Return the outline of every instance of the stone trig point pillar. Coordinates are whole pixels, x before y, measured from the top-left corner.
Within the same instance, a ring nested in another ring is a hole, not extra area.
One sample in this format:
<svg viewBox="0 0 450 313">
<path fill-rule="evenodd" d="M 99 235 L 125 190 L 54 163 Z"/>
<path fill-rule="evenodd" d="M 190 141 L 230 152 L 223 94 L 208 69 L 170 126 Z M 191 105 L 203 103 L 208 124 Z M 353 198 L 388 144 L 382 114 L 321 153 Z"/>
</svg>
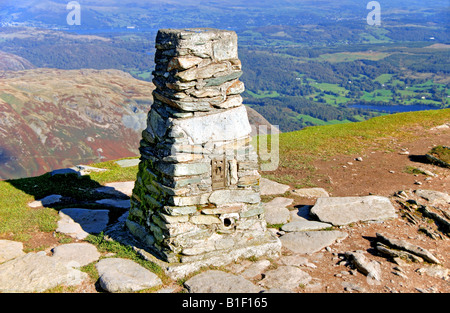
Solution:
<svg viewBox="0 0 450 313">
<path fill-rule="evenodd" d="M 244 85 L 239 79 L 242 73 L 237 51 L 237 34 L 232 31 L 198 28 L 194 29 L 164 29 L 159 31 L 156 38 L 155 68 L 153 81 L 157 88 L 153 91 L 154 103 L 148 115 L 147 127 L 143 132 L 140 145 L 141 159 L 137 179 L 133 193 L 127 226 L 133 235 L 159 255 L 164 261 L 174 264 L 188 264 L 192 270 L 205 265 L 224 265 L 240 257 L 263 256 L 274 256 L 279 253 L 281 245 L 278 239 L 267 231 L 263 208 L 260 202 L 258 163 L 257 155 L 251 144 L 251 128 L 240 93 L 244 91 Z"/>
</svg>

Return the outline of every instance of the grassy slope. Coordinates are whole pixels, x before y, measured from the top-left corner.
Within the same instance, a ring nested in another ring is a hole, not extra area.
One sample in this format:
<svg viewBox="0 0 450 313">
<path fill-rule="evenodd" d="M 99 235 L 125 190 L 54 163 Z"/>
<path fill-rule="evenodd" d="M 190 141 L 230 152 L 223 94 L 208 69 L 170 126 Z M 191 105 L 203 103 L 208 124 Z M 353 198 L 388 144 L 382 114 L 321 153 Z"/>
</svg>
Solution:
<svg viewBox="0 0 450 313">
<path fill-rule="evenodd" d="M 280 134 L 280 160 L 279 167 L 276 171 L 263 173 L 263 175 L 280 181 L 289 182 L 289 177 L 285 177 L 284 170 L 308 169 L 312 171 L 311 161 L 330 157 L 334 155 L 357 153 L 368 147 L 376 145 L 386 149 L 386 139 L 393 137 L 411 139 L 421 135 L 413 130 L 416 125 L 428 128 L 450 121 L 450 109 L 432 111 L 412 112 L 382 116 L 363 122 L 324 126 L 309 127 L 300 131 Z M 110 170 L 104 173 L 95 173 L 79 179 L 72 177 L 51 177 L 48 173 L 41 176 L 7 181 L 0 181 L 0 238 L 5 238 L 24 241 L 29 240 L 35 232 L 51 232 L 55 230 L 58 218 L 57 207 L 32 209 L 28 207 L 27 203 L 51 194 L 60 194 L 64 196 L 85 200 L 95 200 L 98 195 L 90 193 L 89 190 L 107 182 L 136 180 L 137 167 L 121 168 L 112 161 L 92 165 Z"/>
<path fill-rule="evenodd" d="M 300 182 L 291 175 L 292 171 L 302 170 L 313 174 L 314 169 L 312 162 L 319 159 L 326 159 L 339 154 L 357 154 L 370 147 L 376 147 L 380 149 L 389 149 L 388 144 L 390 139 L 395 138 L 413 140 L 421 135 L 416 129 L 417 126 L 428 128 L 448 122 L 450 118 L 450 109 L 401 113 L 381 116 L 362 122 L 332 125 L 309 127 L 299 131 L 281 134 L 279 140 L 280 144 L 279 151 L 279 166 L 276 171 L 263 173 L 263 176 L 285 183 L 295 183 L 306 186 L 308 178 L 306 176 L 304 182 Z"/>
</svg>

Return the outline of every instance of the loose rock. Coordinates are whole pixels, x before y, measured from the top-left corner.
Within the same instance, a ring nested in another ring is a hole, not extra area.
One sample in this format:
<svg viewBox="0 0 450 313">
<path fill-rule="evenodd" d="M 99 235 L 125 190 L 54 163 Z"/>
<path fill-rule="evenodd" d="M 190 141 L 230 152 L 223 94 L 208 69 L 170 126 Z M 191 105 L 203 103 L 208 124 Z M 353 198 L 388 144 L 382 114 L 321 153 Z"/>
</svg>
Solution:
<svg viewBox="0 0 450 313">
<path fill-rule="evenodd" d="M 355 267 L 365 275 L 370 278 L 374 279 L 378 281 L 381 281 L 381 268 L 379 263 L 375 261 L 371 261 L 366 258 L 362 252 L 346 252 L 345 254 L 348 259 L 355 265 Z"/>
<path fill-rule="evenodd" d="M 376 236 L 378 241 L 379 241 L 395 249 L 405 250 L 406 251 L 416 255 L 422 258 L 426 261 L 431 263 L 440 264 L 441 262 L 432 254 L 428 251 L 421 247 L 409 243 L 403 240 L 391 239 L 386 237 L 381 234 L 377 233 Z"/>
</svg>

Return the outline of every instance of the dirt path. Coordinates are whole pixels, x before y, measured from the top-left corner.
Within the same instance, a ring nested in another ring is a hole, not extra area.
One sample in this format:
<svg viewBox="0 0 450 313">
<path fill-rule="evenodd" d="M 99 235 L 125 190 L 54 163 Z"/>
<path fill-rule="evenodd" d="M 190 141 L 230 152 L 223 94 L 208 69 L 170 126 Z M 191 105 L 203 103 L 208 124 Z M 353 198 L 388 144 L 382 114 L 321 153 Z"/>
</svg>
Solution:
<svg viewBox="0 0 450 313">
<path fill-rule="evenodd" d="M 389 237 L 404 240 L 429 250 L 443 261 L 446 268 L 450 267 L 450 245 L 448 237 L 436 240 L 428 237 L 419 231 L 419 227 L 428 227 L 428 225 L 414 225 L 400 217 L 381 223 L 359 223 L 341 228 L 350 235 L 343 242 L 332 245 L 328 250 L 314 254 L 308 257 L 317 267 L 308 271 L 317 283 L 316 288 L 307 287 L 306 292 L 345 292 L 345 286 L 355 286 L 359 291 L 376 293 L 391 292 L 409 293 L 414 292 L 450 292 L 450 285 L 448 280 L 427 275 L 423 273 L 424 264 L 410 263 L 399 266 L 376 253 L 373 244 L 377 232 Z M 327 161 L 316 161 L 314 165 L 316 169 L 313 183 L 327 190 L 331 196 L 363 196 L 371 194 L 390 197 L 396 208 L 401 207 L 395 200 L 394 193 L 403 190 L 410 192 L 417 189 L 427 189 L 450 193 L 450 170 L 424 162 L 424 155 L 435 145 L 450 145 L 450 129 L 436 131 L 417 129 L 424 135 L 413 141 L 401 141 L 395 138 L 389 143 L 389 151 L 372 148 L 359 155 L 338 155 Z M 363 275 L 345 265 L 340 256 L 345 252 L 356 250 L 368 251 L 368 258 L 379 262 L 382 268 L 383 278 L 381 282 L 374 284 Z M 431 177 L 421 174 L 416 175 L 405 171 L 409 166 L 428 170 L 438 175 L 438 177 Z M 294 205 L 314 204 L 315 199 L 302 199 L 297 198 Z M 347 291 L 354 292 L 358 291 L 347 287 Z M 400 267 L 403 276 L 398 276 Z M 359 156 L 363 161 L 356 161 Z"/>
<path fill-rule="evenodd" d="M 400 190 L 417 189 L 429 189 L 446 192 L 450 191 L 450 170 L 424 162 L 424 155 L 435 145 L 450 145 L 450 130 L 443 131 L 419 130 L 424 135 L 413 141 L 401 141 L 393 138 L 390 142 L 388 151 L 372 148 L 359 155 L 344 155 L 334 157 L 329 161 L 317 161 L 314 165 L 317 170 L 315 184 L 326 189 L 332 196 L 359 196 L 372 194 L 388 196 Z M 437 174 L 436 178 L 420 174 L 416 176 L 405 171 L 409 167 L 419 167 Z M 362 161 L 356 161 L 358 157 L 362 157 Z"/>
</svg>

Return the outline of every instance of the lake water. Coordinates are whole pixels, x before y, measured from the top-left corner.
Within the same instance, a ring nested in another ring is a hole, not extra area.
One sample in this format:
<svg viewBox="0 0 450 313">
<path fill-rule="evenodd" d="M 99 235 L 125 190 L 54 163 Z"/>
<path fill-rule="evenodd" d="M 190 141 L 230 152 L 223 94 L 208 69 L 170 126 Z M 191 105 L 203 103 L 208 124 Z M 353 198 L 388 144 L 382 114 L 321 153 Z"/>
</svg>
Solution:
<svg viewBox="0 0 450 313">
<path fill-rule="evenodd" d="M 396 105 L 380 106 L 370 105 L 356 104 L 354 105 L 350 105 L 349 108 L 353 108 L 370 110 L 383 111 L 389 113 L 410 112 L 414 111 L 435 110 L 440 109 L 437 107 L 425 105 Z"/>
</svg>

